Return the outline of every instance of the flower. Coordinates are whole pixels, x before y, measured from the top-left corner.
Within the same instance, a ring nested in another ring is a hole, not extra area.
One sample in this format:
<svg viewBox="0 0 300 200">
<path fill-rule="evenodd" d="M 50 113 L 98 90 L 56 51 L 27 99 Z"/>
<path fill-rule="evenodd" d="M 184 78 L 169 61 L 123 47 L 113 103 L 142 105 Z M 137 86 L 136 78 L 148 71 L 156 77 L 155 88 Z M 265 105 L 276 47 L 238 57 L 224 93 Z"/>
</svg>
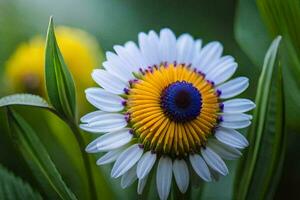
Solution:
<svg viewBox="0 0 300 200">
<path fill-rule="evenodd" d="M 180 191 L 185 194 L 189 186 L 191 172 L 188 165 L 192 166 L 192 170 L 204 180 L 209 182 L 221 175 L 228 175 L 228 169 L 222 158 L 230 160 L 238 158 L 241 154 L 240 150 L 246 147 L 248 143 L 244 136 L 234 129 L 249 127 L 252 116 L 244 113 L 254 108 L 255 104 L 251 100 L 238 98 L 224 101 L 241 93 L 249 86 L 248 79 L 244 77 L 240 77 L 227 81 L 237 69 L 237 64 L 231 56 L 222 56 L 223 46 L 218 42 L 211 42 L 202 47 L 202 41 L 193 39 L 189 34 L 184 34 L 177 38 L 170 29 L 161 29 L 159 36 L 153 31 L 138 34 L 139 47 L 133 42 L 128 42 L 123 46 L 113 46 L 116 53 L 110 52 L 105 53 L 107 59 L 103 64 L 104 69 L 96 69 L 92 74 L 93 78 L 102 88 L 87 88 L 86 93 L 87 100 L 99 110 L 88 114 L 82 117 L 80 127 L 84 130 L 94 133 L 106 133 L 96 139 L 87 146 L 86 151 L 91 153 L 106 152 L 96 163 L 100 165 L 115 162 L 110 175 L 115 178 L 121 177 L 121 186 L 125 188 L 138 179 L 137 193 L 141 193 L 151 170 L 156 167 L 156 181 L 157 189 L 160 199 L 167 199 L 169 194 L 173 175 Z"/>
<path fill-rule="evenodd" d="M 11 56 L 6 63 L 6 76 L 12 90 L 16 92 L 28 92 L 38 94 L 44 96 L 45 93 L 44 88 L 44 57 L 45 39 L 40 36 L 34 36 L 30 41 L 22 43 Z M 57 40 L 66 63 L 68 66 L 75 80 L 81 95 L 86 87 L 90 87 L 93 83 L 89 77 L 93 69 L 101 63 L 100 51 L 96 39 L 87 33 L 79 29 L 59 26 L 56 31 Z M 84 100 L 84 95 L 80 98 Z"/>
</svg>

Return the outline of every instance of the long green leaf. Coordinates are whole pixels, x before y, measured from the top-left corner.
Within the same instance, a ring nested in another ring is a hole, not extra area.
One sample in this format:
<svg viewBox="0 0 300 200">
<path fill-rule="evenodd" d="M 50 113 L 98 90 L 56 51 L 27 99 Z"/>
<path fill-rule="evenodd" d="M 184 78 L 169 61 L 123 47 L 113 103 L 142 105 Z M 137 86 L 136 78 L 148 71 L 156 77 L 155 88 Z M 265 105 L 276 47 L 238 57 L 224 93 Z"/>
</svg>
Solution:
<svg viewBox="0 0 300 200">
<path fill-rule="evenodd" d="M 300 4 L 298 0 L 284 0 L 286 1 L 278 0 L 257 0 L 257 4 L 261 14 L 266 24 L 270 31 L 273 36 L 279 34 L 283 36 L 284 40 L 284 44 L 286 48 L 287 52 L 284 54 L 293 62 L 292 69 L 295 74 L 294 75 L 298 78 L 300 74 L 300 37 L 299 39 L 300 31 L 300 27 L 299 23 L 300 17 Z"/>
<path fill-rule="evenodd" d="M 250 145 L 245 157 L 242 161 L 235 181 L 236 185 L 236 199 L 264 199 L 268 197 L 272 197 L 271 189 L 277 185 L 275 181 L 271 181 L 275 175 L 280 173 L 279 166 L 281 165 L 284 149 L 284 110 L 283 91 L 281 75 L 281 69 L 278 73 L 274 73 L 274 69 L 276 66 L 275 61 L 281 37 L 279 35 L 272 43 L 266 54 L 262 71 L 258 84 L 256 100 L 256 106 L 253 119 L 253 124 L 248 134 Z M 273 77 L 280 77 L 276 79 Z"/>
<path fill-rule="evenodd" d="M 12 173 L 10 172 L 1 165 L 0 166 L 0 199 L 7 200 L 19 200 L 23 199 L 38 200 L 42 200 L 42 198 L 40 194 L 32 189 L 32 188 L 28 183 L 24 182 L 21 178 L 17 177 Z"/>
<path fill-rule="evenodd" d="M 51 144 L 45 145 L 50 153 L 61 151 L 60 155 L 56 156 L 59 160 L 53 159 L 57 162 L 61 162 L 63 157 L 67 156 L 68 160 L 63 160 L 70 162 L 62 165 L 64 166 L 62 170 L 68 170 L 66 171 L 62 171 L 69 180 L 70 181 L 69 186 L 75 191 L 78 198 L 90 199 L 92 195 L 90 191 L 91 186 L 87 180 L 87 166 L 85 166 L 82 156 L 79 156 L 82 154 L 75 138 L 67 124 L 63 124 L 61 120 L 63 120 L 67 120 L 62 117 L 51 107 L 45 107 L 48 105 L 43 99 L 38 96 L 27 94 L 19 94 L 15 95 L 7 96 L 0 99 L 0 107 L 19 105 L 31 106 L 49 110 L 61 119 L 60 119 L 49 113 L 38 113 L 43 116 L 32 115 L 32 111 L 30 114 L 24 113 L 25 117 L 30 117 L 30 122 L 34 123 L 38 120 L 47 120 L 47 123 L 35 124 L 36 130 L 43 130 L 43 132 L 38 134 L 42 137 L 42 141 L 47 141 L 47 139 L 51 139 Z M 85 156 L 89 157 L 89 160 L 92 172 L 92 177 L 95 185 L 98 198 L 109 198 L 114 196 L 112 189 L 112 185 L 105 178 L 105 173 L 99 169 L 99 166 L 95 165 L 96 160 L 95 160 L 94 156 L 90 156 L 84 152 Z M 119 188 L 119 183 L 115 183 L 113 188 Z M 121 197 L 120 190 L 116 193 Z M 77 174 L 76 178 L 71 174 Z M 87 134 L 86 138 L 90 139 Z M 3 129 L 1 133 L 5 132 Z M 52 145 L 55 144 L 55 147 Z"/>
<path fill-rule="evenodd" d="M 36 95 L 28 94 L 13 94 L 15 95 L 6 96 L 2 98 L 0 98 L 0 107 L 2 107 L 12 105 L 23 105 L 39 107 L 46 108 L 51 108 L 49 104 L 41 97 Z"/>
<path fill-rule="evenodd" d="M 265 122 L 264 132 L 261 140 L 261 144 L 255 170 L 252 181 L 251 186 L 249 190 L 249 199 L 273 199 L 274 194 L 276 190 L 281 173 L 285 152 L 285 143 L 286 139 L 285 128 L 285 108 L 284 93 L 282 75 L 281 67 L 279 65 L 279 68 L 274 75 L 270 92 L 269 104 L 268 105 L 267 116 Z M 260 188 L 259 190 L 256 188 Z"/>
<path fill-rule="evenodd" d="M 51 17 L 50 19 L 47 36 L 46 49 L 45 63 L 46 85 L 47 90 L 50 101 L 59 114 L 63 115 L 67 118 L 68 124 L 72 130 L 75 136 L 80 147 L 81 153 L 87 174 L 87 179 L 89 183 L 91 198 L 96 198 L 97 194 L 96 184 L 99 183 L 95 179 L 95 172 L 98 176 L 100 171 L 96 172 L 94 169 L 95 164 L 91 162 L 91 160 L 85 151 L 85 146 L 86 144 L 82 135 L 78 128 L 77 123 L 76 97 L 75 86 L 72 76 L 68 69 L 60 52 L 56 39 L 54 31 L 53 18 Z M 101 185 L 107 185 L 102 183 Z"/>
<path fill-rule="evenodd" d="M 271 41 L 268 35 L 267 30 L 264 26 L 258 11 L 255 1 L 251 0 L 239 0 L 237 5 L 234 30 L 235 37 L 237 41 L 241 47 L 254 63 L 254 64 L 258 66 L 262 66 L 265 53 Z"/>
<path fill-rule="evenodd" d="M 59 113 L 63 115 L 67 118 L 71 120 L 76 121 L 77 110 L 76 109 L 76 94 L 75 85 L 72 76 L 67 67 L 65 63 L 62 55 L 59 49 L 56 39 L 54 31 L 53 18 L 51 17 L 50 19 L 47 36 L 46 47 L 45 60 L 45 64 L 46 86 L 50 102 Z"/>
<path fill-rule="evenodd" d="M 300 23 L 299 25 L 300 17 L 300 4 L 298 0 L 256 0 L 260 13 L 272 36 L 278 35 L 282 35 L 284 39 L 283 42 L 283 51 L 281 51 L 283 63 L 283 73 L 285 74 L 287 85 L 286 83 L 287 99 L 287 107 L 288 117 L 287 124 L 297 130 L 299 127 L 298 119 L 300 107 L 300 93 L 295 91 L 300 91 L 300 78 L 299 80 L 300 72 Z"/>
<path fill-rule="evenodd" d="M 59 198 L 69 200 L 69 199 L 73 200 L 76 199 L 75 195 L 69 190 L 55 166 L 45 148 L 37 136 L 37 134 L 23 118 L 10 108 L 8 108 L 9 126 L 10 124 L 12 137 L 16 143 L 16 146 L 33 172 L 33 174 L 38 182 L 39 182 L 44 189 L 46 194 L 53 198 L 50 192 L 51 190 L 55 191 Z"/>
<path fill-rule="evenodd" d="M 282 35 L 283 39 L 280 54 L 283 72 L 285 79 L 286 111 L 287 113 L 286 118 L 287 127 L 290 129 L 298 130 L 299 128 L 298 117 L 300 113 L 300 92 L 294 92 L 300 90 L 299 72 L 298 74 L 296 69 L 300 69 L 299 44 L 300 24 L 298 23 L 300 19 L 299 10 L 300 5 L 298 0 L 257 0 L 256 2 L 252 0 L 239 0 L 239 4 L 237 9 L 237 13 L 235 19 L 235 36 L 240 46 L 256 65 L 261 66 L 261 61 L 267 48 L 266 44 L 269 44 L 270 39 L 278 35 Z M 268 26 L 264 26 L 265 23 Z"/>
<path fill-rule="evenodd" d="M 77 134 L 77 138 L 81 133 L 78 132 L 71 134 L 70 129 L 59 122 L 55 116 L 51 115 L 47 115 L 47 122 L 49 126 L 52 131 L 51 132 L 45 127 L 36 127 L 44 132 L 40 135 L 45 134 L 49 134 L 46 136 L 52 138 L 57 142 L 56 150 L 59 149 L 64 150 L 63 155 L 67 154 L 69 161 L 73 161 L 65 166 L 73 166 L 68 170 L 67 174 L 77 174 L 77 178 L 82 179 L 78 181 L 70 183 L 70 187 L 77 190 L 76 195 L 85 196 L 83 197 L 87 199 L 93 196 L 95 197 L 95 193 L 97 193 L 97 197 L 101 197 L 106 198 L 114 196 L 112 193 L 112 186 L 106 181 L 103 173 L 102 173 L 97 165 L 95 165 L 95 161 L 94 157 L 88 155 L 84 150 L 85 144 L 80 143 L 81 145 L 80 147 L 76 145 L 69 145 L 72 140 L 72 144 L 79 143 L 74 139 L 74 134 Z M 28 94 L 16 94 L 0 98 L 0 107 L 4 107 L 16 105 L 31 106 L 40 108 L 48 110 L 52 112 L 62 120 L 69 126 L 70 126 L 68 119 L 61 115 L 43 99 L 39 96 Z M 37 118 L 33 117 L 31 121 L 35 122 Z M 71 123 L 73 128 L 75 127 L 74 123 Z M 89 170 L 93 171 L 89 174 L 87 174 Z M 87 179 L 88 175 L 90 176 L 90 179 Z M 93 188 L 97 190 L 92 189 L 93 192 L 89 191 Z M 38 119 L 45 119 L 40 117 Z M 78 190 L 79 187 L 82 190 Z M 47 145 L 50 146 L 51 151 L 51 145 Z M 83 158 L 82 156 L 87 157 Z M 94 183 L 90 182 L 93 181 Z"/>
</svg>

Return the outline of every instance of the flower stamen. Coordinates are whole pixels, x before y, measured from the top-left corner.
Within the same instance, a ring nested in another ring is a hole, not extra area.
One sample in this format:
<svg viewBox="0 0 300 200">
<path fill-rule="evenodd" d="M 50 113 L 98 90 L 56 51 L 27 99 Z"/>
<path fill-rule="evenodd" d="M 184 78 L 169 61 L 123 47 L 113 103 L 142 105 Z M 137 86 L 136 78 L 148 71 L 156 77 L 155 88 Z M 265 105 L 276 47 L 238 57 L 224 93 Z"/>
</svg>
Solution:
<svg viewBox="0 0 300 200">
<path fill-rule="evenodd" d="M 146 149 L 153 150 L 159 153 L 164 154 L 185 156 L 190 152 L 195 152 L 199 151 L 201 145 L 205 144 L 207 138 L 211 133 L 212 129 L 218 121 L 218 112 L 220 108 L 217 93 L 214 89 L 212 84 L 204 78 L 203 74 L 191 68 L 188 68 L 184 65 L 163 65 L 159 67 L 153 67 L 151 73 L 144 73 L 143 78 L 129 89 L 126 109 L 130 113 L 132 125 L 137 136 Z"/>
</svg>

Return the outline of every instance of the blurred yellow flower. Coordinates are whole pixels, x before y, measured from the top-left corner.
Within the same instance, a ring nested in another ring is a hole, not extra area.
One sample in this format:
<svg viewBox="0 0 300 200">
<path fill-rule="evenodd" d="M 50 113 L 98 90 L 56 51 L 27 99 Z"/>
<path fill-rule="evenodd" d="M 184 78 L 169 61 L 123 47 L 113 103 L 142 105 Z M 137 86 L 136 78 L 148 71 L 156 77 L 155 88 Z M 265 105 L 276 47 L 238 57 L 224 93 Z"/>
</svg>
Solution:
<svg viewBox="0 0 300 200">
<path fill-rule="evenodd" d="M 94 68 L 99 66 L 102 60 L 102 54 L 95 38 L 82 30 L 78 29 L 60 26 L 56 28 L 56 35 L 59 46 L 66 63 L 71 72 L 76 83 L 77 91 L 79 100 L 79 104 L 82 104 L 85 88 L 90 87 L 93 83 L 89 76 Z M 35 36 L 30 41 L 22 43 L 16 50 L 8 60 L 6 64 L 5 76 L 12 91 L 13 92 L 28 92 L 45 96 L 44 75 L 44 57 L 45 39 L 40 36 Z"/>
</svg>

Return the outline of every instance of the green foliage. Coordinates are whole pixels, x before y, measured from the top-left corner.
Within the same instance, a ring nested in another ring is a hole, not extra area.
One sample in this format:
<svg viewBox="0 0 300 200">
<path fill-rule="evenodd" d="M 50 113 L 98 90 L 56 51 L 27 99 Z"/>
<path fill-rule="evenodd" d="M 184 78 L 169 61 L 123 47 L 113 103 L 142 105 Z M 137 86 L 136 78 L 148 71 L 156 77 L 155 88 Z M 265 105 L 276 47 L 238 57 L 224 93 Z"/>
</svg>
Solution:
<svg viewBox="0 0 300 200">
<path fill-rule="evenodd" d="M 25 182 L 20 178 L 15 176 L 15 175 L 8 171 L 2 166 L 0 164 L 0 178 L 1 176 L 0 183 L 0 199 L 13 200 L 29 199 L 34 200 L 41 200 L 42 198 L 40 194 L 33 190 L 29 184 Z"/>
<path fill-rule="evenodd" d="M 235 190 L 236 199 L 271 199 L 275 188 L 276 188 L 278 180 L 275 179 L 279 176 L 284 153 L 284 143 L 285 139 L 284 124 L 284 106 L 282 80 L 281 70 L 277 70 L 278 72 L 274 74 L 274 70 L 277 65 L 275 62 L 278 49 L 281 38 L 280 36 L 274 40 L 266 54 L 262 71 L 258 84 L 256 100 L 256 108 L 254 112 L 253 123 L 248 135 L 250 146 L 244 158 L 241 162 L 238 173 L 236 177 L 236 192 Z"/>
<path fill-rule="evenodd" d="M 300 27 L 299 23 L 300 17 L 300 4 L 298 0 L 288 0 L 284 1 L 280 0 L 260 0 L 256 2 L 263 18 L 272 35 L 277 35 L 279 34 L 283 36 L 286 49 L 285 55 L 289 57 L 289 60 L 293 61 L 292 69 L 296 77 L 299 77 L 300 71 L 300 41 L 299 37 L 300 33 Z"/>
<path fill-rule="evenodd" d="M 102 196 L 113 196 L 111 190 L 111 186 L 108 185 L 95 162 L 96 162 L 93 156 L 89 156 L 85 151 L 86 144 L 84 138 L 77 125 L 76 96 L 74 82 L 61 54 L 57 44 L 54 32 L 53 21 L 51 17 L 48 30 L 46 52 L 45 66 L 46 82 L 46 86 L 50 101 L 53 106 L 52 107 L 40 97 L 33 95 L 27 94 L 7 96 L 0 99 L 0 107 L 12 105 L 28 105 L 36 107 L 45 108 L 55 114 L 67 124 L 74 134 L 77 144 L 76 148 L 63 148 L 68 150 L 73 161 L 77 163 L 82 161 L 84 165 L 84 170 L 81 170 L 80 176 L 87 181 L 88 194 L 86 198 L 90 197 L 92 199 Z M 69 138 L 57 134 L 64 134 L 64 131 L 53 133 L 54 136 L 60 141 L 62 145 L 69 145 L 69 140 L 63 141 L 63 138 Z M 44 188 L 46 190 L 51 187 L 55 190 L 58 185 L 47 184 Z M 28 155 L 25 153 L 23 156 L 26 161 Z M 35 172 L 40 169 L 31 168 Z M 56 128 L 62 131 L 63 128 Z M 59 191 L 57 191 L 59 196 L 61 196 Z M 78 160 L 78 152 L 80 160 Z M 42 148 L 46 150 L 44 146 Z"/>
<path fill-rule="evenodd" d="M 267 113 L 267 116 L 265 120 L 264 134 L 262 136 L 259 153 L 257 160 L 256 167 L 255 171 L 249 191 L 249 199 L 273 199 L 279 180 L 281 174 L 282 166 L 285 154 L 285 150 L 286 134 L 285 130 L 284 97 L 281 69 L 280 67 L 278 71 L 275 75 L 277 77 L 272 80 L 272 86 L 270 91 L 270 95 Z"/>
<path fill-rule="evenodd" d="M 241 47 L 247 54 L 254 63 L 258 66 L 262 66 L 263 62 L 264 55 L 271 41 L 271 40 L 268 36 L 267 31 L 264 26 L 261 20 L 255 1 L 251 0 L 239 0 L 236 13 L 234 30 L 235 34 L 235 38 Z"/>
<path fill-rule="evenodd" d="M 12 105 L 25 105 L 38 107 L 45 108 L 51 108 L 49 104 L 41 97 L 36 95 L 28 94 L 13 94 L 13 95 L 2 97 L 4 98 L 0 98 L 0 107 L 2 107 Z"/>
<path fill-rule="evenodd" d="M 300 91 L 299 71 L 300 67 L 299 52 L 300 52 L 299 45 L 300 26 L 299 21 L 299 10 L 300 8 L 299 1 L 295 0 L 288 0 L 284 1 L 278 0 L 257 0 L 256 2 L 251 0 L 240 0 L 239 3 L 235 20 L 235 36 L 239 44 L 245 52 L 257 66 L 262 66 L 260 63 L 271 37 L 270 36 L 282 35 L 283 38 L 281 47 L 280 56 L 282 66 L 283 75 L 285 78 L 285 91 L 287 119 L 287 127 L 291 130 L 298 130 L 299 128 L 298 118 L 300 109 L 300 93 L 295 91 Z"/>
<path fill-rule="evenodd" d="M 83 159 L 85 166 L 87 179 L 89 182 L 89 187 L 91 198 L 96 198 L 97 194 L 96 189 L 94 177 L 100 178 L 95 174 L 99 175 L 99 171 L 92 167 L 94 165 L 95 161 L 88 156 L 84 150 L 86 144 L 77 125 L 77 117 L 76 94 L 75 85 L 72 77 L 65 63 L 62 55 L 59 49 L 56 39 L 55 35 L 54 30 L 53 18 L 51 17 L 49 22 L 46 45 L 45 64 L 46 86 L 49 99 L 52 104 L 56 110 L 58 115 L 62 116 L 62 117 L 66 122 L 73 132 L 79 145 L 81 155 Z"/>
<path fill-rule="evenodd" d="M 234 184 L 234 179 L 236 176 L 236 162 L 230 161 L 226 162 L 226 164 L 229 169 L 230 173 L 226 176 L 222 177 L 217 181 L 215 182 L 211 182 L 203 184 L 202 189 L 202 191 L 198 194 L 200 195 L 202 200 L 211 199 L 215 200 L 232 199 L 233 193 L 232 189 Z M 194 199 L 200 199 L 198 198 L 200 197 L 196 198 Z"/>
<path fill-rule="evenodd" d="M 286 78 L 286 83 L 285 85 L 287 93 L 287 109 L 289 114 L 294 122 L 293 126 L 294 130 L 299 128 L 298 120 L 300 105 L 300 93 L 295 91 L 300 91 L 300 78 L 299 80 L 300 72 L 300 41 L 299 37 L 300 33 L 300 4 L 298 0 L 287 0 L 283 1 L 279 0 L 262 0 L 257 2 L 258 8 L 263 19 L 272 36 L 277 35 L 282 35 L 283 39 L 283 51 L 281 51 L 283 63 L 283 72 Z M 288 124 L 291 120 L 288 119 Z"/>
<path fill-rule="evenodd" d="M 76 117 L 77 113 L 76 108 L 76 94 L 75 85 L 72 76 L 67 67 L 58 46 L 55 35 L 54 30 L 53 19 L 51 16 L 48 29 L 46 45 L 45 64 L 45 70 L 46 86 L 50 102 L 59 113 L 64 116 L 68 119 L 72 119 L 76 121 Z"/>
<path fill-rule="evenodd" d="M 58 197 L 62 199 L 69 199 L 73 200 L 77 198 L 75 196 L 66 185 L 51 159 L 48 153 L 38 138 L 37 134 L 23 118 L 14 111 L 9 108 L 8 109 L 9 124 L 11 128 L 11 133 L 15 143 L 20 152 L 31 169 L 36 179 L 41 185 L 45 191 L 46 195 L 53 198 L 52 194 L 54 190 Z"/>
<path fill-rule="evenodd" d="M 34 116 L 33 123 L 38 119 L 46 119 L 49 126 L 48 134 L 51 134 L 50 138 L 53 137 L 57 142 L 55 150 L 59 149 L 64 150 L 64 154 L 67 154 L 71 162 L 67 164 L 70 168 L 67 170 L 76 174 L 78 178 L 84 180 L 76 183 L 71 183 L 70 188 L 78 188 L 79 185 L 81 190 L 75 193 L 78 194 L 87 199 L 91 198 L 92 199 L 96 196 L 106 198 L 114 196 L 112 191 L 113 187 L 115 190 L 120 192 L 119 184 L 109 184 L 101 172 L 100 168 L 95 163 L 94 156 L 90 156 L 84 151 L 85 145 L 79 129 L 73 121 L 69 122 L 66 118 L 63 117 L 43 99 L 39 96 L 28 94 L 16 94 L 0 98 L 0 107 L 4 107 L 16 105 L 31 106 L 44 109 L 50 111 L 58 117 L 51 115 L 39 116 L 40 117 Z M 41 182 L 44 190 L 52 197 L 53 190 L 49 184 Z M 29 164 L 33 173 L 38 174 L 36 178 L 45 175 L 39 175 L 40 169 L 36 169 L 35 165 L 31 166 L 31 161 L 27 163 Z M 26 153 L 21 152 L 25 161 L 31 160 Z M 50 145 L 45 145 L 39 142 L 43 149 Z M 47 132 L 46 127 L 41 126 L 42 130 Z M 57 117 L 63 120 L 58 123 Z M 92 188 L 98 187 L 96 191 Z M 14 136 L 15 129 L 12 130 Z M 64 121 L 65 125 L 60 124 Z M 20 151 L 19 145 L 16 145 Z M 95 192 L 92 195 L 91 190 Z M 38 134 L 43 136 L 44 133 Z M 73 134 L 70 131 L 70 127 Z M 90 179 L 86 178 L 90 176 Z M 79 146 L 76 144 L 79 143 Z"/>
<path fill-rule="evenodd" d="M 33 190 L 29 184 L 25 182 L 20 178 L 15 176 L 15 175 L 8 171 L 2 166 L 0 164 L 0 178 L 1 176 L 0 183 L 0 199 L 7 200 L 20 200 L 24 199 L 37 200 L 42 200 L 42 198 L 40 194 Z"/>
</svg>

